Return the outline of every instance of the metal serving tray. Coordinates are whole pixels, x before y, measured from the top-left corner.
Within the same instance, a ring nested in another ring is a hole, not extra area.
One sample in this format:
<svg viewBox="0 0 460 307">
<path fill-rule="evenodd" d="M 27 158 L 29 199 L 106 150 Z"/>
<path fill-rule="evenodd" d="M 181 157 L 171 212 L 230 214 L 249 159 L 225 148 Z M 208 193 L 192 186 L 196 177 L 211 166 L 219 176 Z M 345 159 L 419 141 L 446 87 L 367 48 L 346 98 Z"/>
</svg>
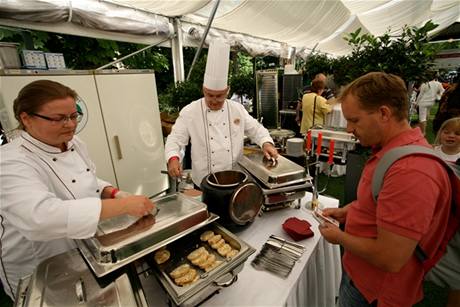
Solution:
<svg viewBox="0 0 460 307">
<path fill-rule="evenodd" d="M 130 280 L 134 275 L 128 270 L 109 280 L 104 282 L 102 286 L 100 282 L 93 275 L 83 259 L 77 249 L 74 249 L 47 259 L 38 265 L 30 279 L 21 280 L 21 286 L 18 290 L 18 299 L 15 306 L 38 306 L 49 307 L 53 306 L 57 307 L 66 306 L 105 306 L 110 307 L 133 306 L 146 307 L 147 303 L 144 294 L 133 286 Z"/>
<path fill-rule="evenodd" d="M 153 260 L 153 254 L 150 262 L 155 269 L 154 271 L 163 286 L 176 305 L 186 306 L 195 305 L 212 293 L 233 283 L 237 278 L 237 274 L 241 271 L 246 260 L 255 250 L 232 233 L 220 225 L 214 223 L 199 230 L 170 244 L 166 248 L 171 252 L 171 258 L 163 264 L 157 265 Z M 238 254 L 231 259 L 227 259 L 221 256 L 206 242 L 200 241 L 200 235 L 207 230 L 211 230 L 216 234 L 220 234 L 225 241 L 235 249 L 239 250 Z M 202 246 L 204 247 L 211 253 L 213 253 L 218 261 L 222 261 L 222 263 L 211 271 L 207 272 L 192 264 L 186 258 L 189 253 Z M 176 285 L 173 280 L 169 275 L 170 272 L 183 263 L 188 263 L 192 267 L 198 271 L 199 279 L 195 282 L 189 285 L 181 286 Z M 150 297 L 146 293 L 148 302 Z M 141 281 L 142 285 L 146 281 Z"/>
<path fill-rule="evenodd" d="M 262 152 L 255 152 L 242 156 L 238 162 L 242 166 L 249 172 L 261 181 L 266 186 L 271 189 L 301 183 L 308 180 L 305 168 L 293 162 L 282 156 L 279 156 L 277 162 L 273 163 L 265 158 Z"/>
<path fill-rule="evenodd" d="M 181 193 L 176 193 L 153 200 L 158 208 L 158 215 L 154 218 L 150 215 L 135 221 L 126 216 L 122 216 L 104 221 L 100 223 L 95 237 L 83 240 L 76 240 L 78 247 L 97 277 L 103 276 L 181 237 L 218 219 L 217 215 L 208 212 L 205 204 Z"/>
</svg>

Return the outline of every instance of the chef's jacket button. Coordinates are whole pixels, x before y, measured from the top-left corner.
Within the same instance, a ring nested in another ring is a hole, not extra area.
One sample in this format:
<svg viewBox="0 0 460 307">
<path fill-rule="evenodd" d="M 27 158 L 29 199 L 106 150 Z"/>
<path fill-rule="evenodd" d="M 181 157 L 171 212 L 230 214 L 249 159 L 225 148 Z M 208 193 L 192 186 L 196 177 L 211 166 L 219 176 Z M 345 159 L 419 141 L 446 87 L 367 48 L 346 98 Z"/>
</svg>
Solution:
<svg viewBox="0 0 460 307">
<path fill-rule="evenodd" d="M 71 150 L 73 153 L 74 149 L 74 148 L 72 148 Z"/>
<path fill-rule="evenodd" d="M 209 138 L 212 140 L 213 140 L 213 137 Z"/>
<path fill-rule="evenodd" d="M 91 170 L 88 168 L 85 170 L 88 172 Z"/>
<path fill-rule="evenodd" d="M 215 164 L 211 165 L 214 167 L 215 167 Z"/>
<path fill-rule="evenodd" d="M 212 151 L 212 154 L 214 154 L 214 151 Z"/>
<path fill-rule="evenodd" d="M 225 140 L 227 137 L 228 136 L 225 136 Z"/>
<path fill-rule="evenodd" d="M 99 193 L 101 191 L 98 189 L 97 188 L 96 193 Z"/>
<path fill-rule="evenodd" d="M 73 178 L 72 183 L 75 183 L 77 181 L 74 179 Z"/>
<path fill-rule="evenodd" d="M 209 125 L 210 126 L 212 126 L 210 122 Z"/>
<path fill-rule="evenodd" d="M 56 161 L 57 161 L 57 158 L 54 158 L 51 160 Z"/>
<path fill-rule="evenodd" d="M 230 152 L 230 150 L 227 150 L 227 152 Z"/>
<path fill-rule="evenodd" d="M 225 125 L 225 123 L 222 124 Z"/>
</svg>

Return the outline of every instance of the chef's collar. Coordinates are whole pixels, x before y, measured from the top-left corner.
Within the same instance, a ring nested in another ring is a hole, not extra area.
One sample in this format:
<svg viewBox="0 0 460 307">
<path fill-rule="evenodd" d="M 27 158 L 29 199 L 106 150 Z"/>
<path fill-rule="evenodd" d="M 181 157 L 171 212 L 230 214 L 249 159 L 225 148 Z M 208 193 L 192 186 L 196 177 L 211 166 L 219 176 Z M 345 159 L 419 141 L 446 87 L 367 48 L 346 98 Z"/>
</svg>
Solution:
<svg viewBox="0 0 460 307">
<path fill-rule="evenodd" d="M 57 154 L 58 153 L 63 153 L 60 148 L 46 144 L 38 140 L 25 131 L 21 131 L 21 137 L 23 138 L 30 143 L 44 152 Z M 73 140 L 72 140 L 67 143 L 67 151 L 73 148 L 74 146 Z"/>
<path fill-rule="evenodd" d="M 210 109 L 205 100 L 205 98 L 203 98 L 202 101 L 203 105 L 204 103 L 205 111 L 208 112 L 224 112 L 225 110 L 225 108 L 227 104 L 227 102 L 224 103 L 221 109 L 218 110 L 214 110 Z"/>
</svg>

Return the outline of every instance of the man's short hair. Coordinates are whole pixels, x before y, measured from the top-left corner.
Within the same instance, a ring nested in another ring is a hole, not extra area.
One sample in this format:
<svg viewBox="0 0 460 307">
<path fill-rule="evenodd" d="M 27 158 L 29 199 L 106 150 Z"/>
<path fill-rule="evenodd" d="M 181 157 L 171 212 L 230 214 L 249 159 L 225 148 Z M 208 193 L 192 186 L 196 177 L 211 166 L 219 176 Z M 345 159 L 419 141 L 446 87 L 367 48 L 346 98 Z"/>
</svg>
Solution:
<svg viewBox="0 0 460 307">
<path fill-rule="evenodd" d="M 311 90 L 312 92 L 317 93 L 321 90 L 324 90 L 326 85 L 324 81 L 319 79 L 315 79 L 312 81 Z"/>
<path fill-rule="evenodd" d="M 390 107 L 393 111 L 396 118 L 401 121 L 408 118 L 408 112 L 409 108 L 408 101 L 408 93 L 404 81 L 398 76 L 382 72 L 372 72 L 358 78 L 346 86 L 340 95 L 339 100 L 342 100 L 349 95 L 353 95 L 358 99 L 360 104 L 365 110 L 374 111 L 384 105 Z"/>
</svg>

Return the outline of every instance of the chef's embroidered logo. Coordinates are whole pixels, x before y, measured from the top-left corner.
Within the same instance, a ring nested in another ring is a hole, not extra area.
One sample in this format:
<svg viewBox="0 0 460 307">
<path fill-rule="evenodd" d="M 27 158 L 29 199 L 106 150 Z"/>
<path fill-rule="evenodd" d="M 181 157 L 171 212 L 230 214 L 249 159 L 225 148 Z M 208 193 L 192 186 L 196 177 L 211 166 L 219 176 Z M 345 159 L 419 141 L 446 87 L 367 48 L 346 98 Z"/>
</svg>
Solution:
<svg viewBox="0 0 460 307">
<path fill-rule="evenodd" d="M 79 96 L 78 96 L 76 100 L 76 107 L 78 112 L 82 114 L 83 114 L 82 119 L 78 124 L 76 131 L 76 134 L 83 130 L 87 123 L 88 119 L 88 109 L 86 104 L 83 99 Z"/>
<path fill-rule="evenodd" d="M 235 118 L 237 119 L 233 119 L 235 120 L 233 121 L 235 125 L 239 125 L 240 123 L 240 119 L 239 118 Z"/>
</svg>

